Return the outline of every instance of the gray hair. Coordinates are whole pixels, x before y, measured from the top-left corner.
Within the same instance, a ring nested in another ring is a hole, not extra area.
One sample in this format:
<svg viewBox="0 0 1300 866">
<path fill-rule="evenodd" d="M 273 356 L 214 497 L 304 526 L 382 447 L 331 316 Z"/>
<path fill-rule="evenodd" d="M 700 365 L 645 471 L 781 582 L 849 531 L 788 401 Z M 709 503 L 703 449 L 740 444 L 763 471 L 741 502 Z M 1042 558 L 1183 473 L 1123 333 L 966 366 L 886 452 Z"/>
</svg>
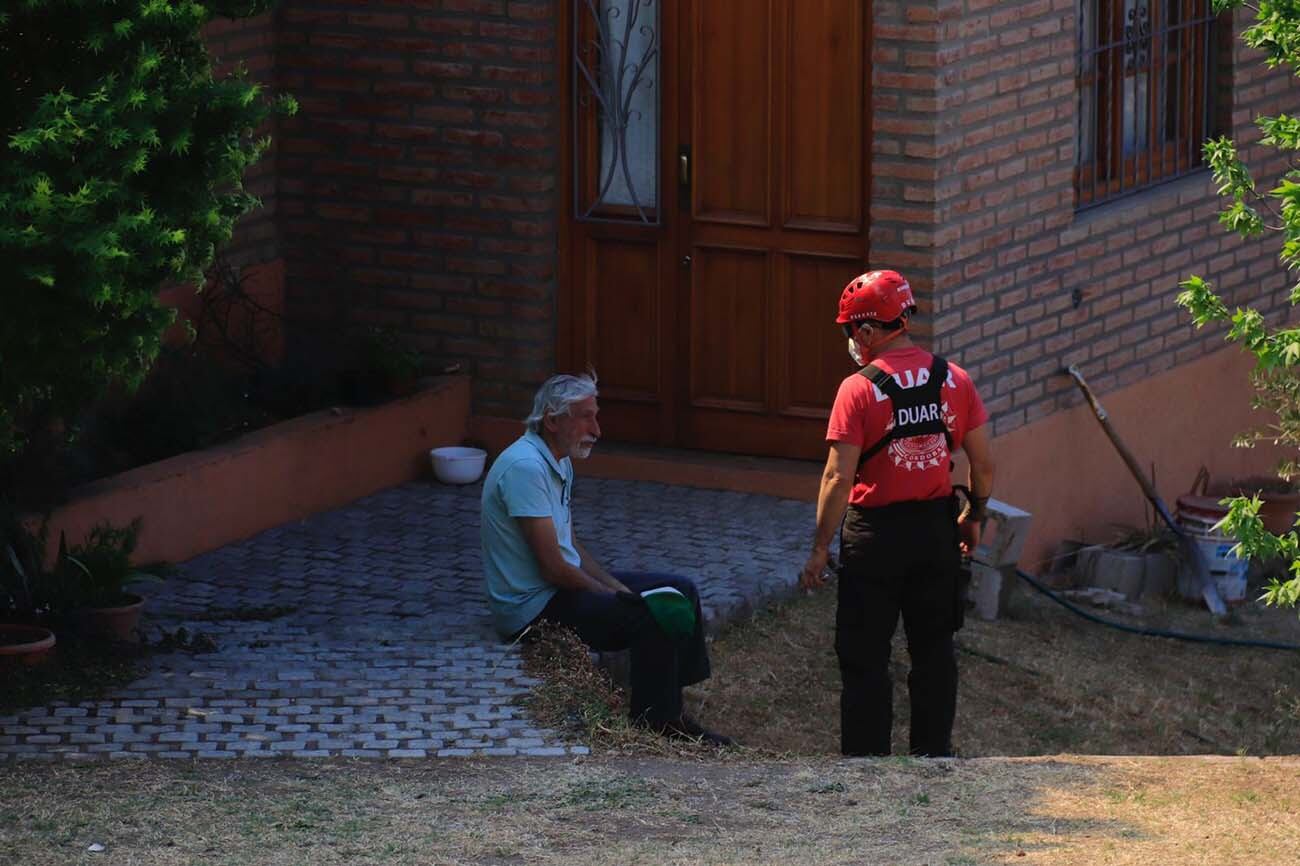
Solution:
<svg viewBox="0 0 1300 866">
<path fill-rule="evenodd" d="M 524 420 L 525 427 L 532 433 L 541 433 L 543 418 L 547 415 L 567 415 L 573 404 L 597 395 L 597 379 L 595 371 L 589 368 L 587 373 L 578 375 L 561 374 L 553 376 L 545 381 L 535 395 L 531 412 Z"/>
</svg>

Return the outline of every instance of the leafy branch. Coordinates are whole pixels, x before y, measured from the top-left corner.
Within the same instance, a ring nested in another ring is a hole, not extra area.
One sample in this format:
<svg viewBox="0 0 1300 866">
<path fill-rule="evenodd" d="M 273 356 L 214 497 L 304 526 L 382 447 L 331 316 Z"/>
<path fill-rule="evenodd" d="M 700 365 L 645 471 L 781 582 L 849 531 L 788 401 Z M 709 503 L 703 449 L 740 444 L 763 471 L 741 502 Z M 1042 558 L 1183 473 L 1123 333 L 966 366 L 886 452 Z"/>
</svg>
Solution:
<svg viewBox="0 0 1300 866">
<path fill-rule="evenodd" d="M 1245 448 L 1264 441 L 1300 450 L 1300 328 L 1270 322 L 1262 312 L 1248 305 L 1231 308 L 1206 279 L 1193 274 L 1181 283 L 1177 303 L 1189 311 L 1197 328 L 1212 325 L 1225 328 L 1227 341 L 1238 343 L 1257 359 L 1251 377 L 1254 407 L 1272 413 L 1273 422 L 1238 436 L 1234 443 Z M 1300 172 L 1296 154 L 1300 152 L 1300 118 L 1281 114 L 1259 117 L 1254 121 L 1261 134 L 1259 144 L 1285 153 L 1288 169 L 1262 194 L 1232 139 L 1222 137 L 1205 142 L 1203 152 L 1226 205 L 1219 215 L 1220 225 L 1246 239 L 1270 233 L 1280 236 L 1279 259 L 1293 280 L 1300 267 Z M 1289 578 L 1273 577 L 1263 597 L 1270 604 L 1295 607 L 1300 600 L 1300 537 L 1294 529 L 1277 536 L 1267 531 L 1258 515 L 1262 503 L 1258 496 L 1230 498 L 1230 509 L 1222 527 L 1236 538 L 1238 555 L 1267 560 L 1281 559 L 1288 563 Z M 1285 67 L 1300 77 L 1300 5 L 1291 0 L 1262 0 L 1255 5 L 1237 0 L 1213 0 L 1215 13 L 1245 6 L 1254 13 L 1254 22 L 1240 34 L 1244 44 L 1263 52 L 1267 68 Z M 1300 461 L 1286 460 L 1277 469 L 1279 476 L 1290 480 L 1300 474 Z M 1287 296 L 1292 307 L 1300 303 L 1300 283 L 1290 285 Z"/>
</svg>

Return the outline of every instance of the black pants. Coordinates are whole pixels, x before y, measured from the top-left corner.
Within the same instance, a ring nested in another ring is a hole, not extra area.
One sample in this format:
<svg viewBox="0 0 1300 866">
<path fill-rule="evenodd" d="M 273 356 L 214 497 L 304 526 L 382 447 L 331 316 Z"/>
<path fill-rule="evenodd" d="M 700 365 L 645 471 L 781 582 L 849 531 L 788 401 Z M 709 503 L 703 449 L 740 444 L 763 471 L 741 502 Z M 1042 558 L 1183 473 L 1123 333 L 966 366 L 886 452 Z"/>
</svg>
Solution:
<svg viewBox="0 0 1300 866">
<path fill-rule="evenodd" d="M 951 733 L 955 714 L 957 681 L 953 634 L 958 624 L 957 581 L 961 565 L 956 531 L 950 499 L 895 504 L 874 509 L 850 508 L 841 533 L 841 564 L 836 622 L 836 648 L 842 676 L 841 721 L 842 752 L 847 755 L 889 755 L 891 750 L 892 710 L 892 682 L 889 671 L 892 637 L 901 613 L 911 662 L 908 680 L 911 713 L 910 752 L 917 755 L 944 756 L 952 755 Z"/>
<path fill-rule="evenodd" d="M 655 587 L 672 586 L 693 600 L 696 616 L 696 628 L 692 635 L 676 640 L 665 634 L 644 603 L 611 594 L 559 589 L 538 618 L 570 627 L 592 648 L 599 651 L 630 650 L 630 714 L 633 719 L 658 724 L 678 719 L 682 713 L 682 687 L 702 681 L 711 674 L 704 634 L 704 620 L 696 587 L 689 578 L 665 574 L 614 572 L 615 576 L 636 594 Z"/>
</svg>

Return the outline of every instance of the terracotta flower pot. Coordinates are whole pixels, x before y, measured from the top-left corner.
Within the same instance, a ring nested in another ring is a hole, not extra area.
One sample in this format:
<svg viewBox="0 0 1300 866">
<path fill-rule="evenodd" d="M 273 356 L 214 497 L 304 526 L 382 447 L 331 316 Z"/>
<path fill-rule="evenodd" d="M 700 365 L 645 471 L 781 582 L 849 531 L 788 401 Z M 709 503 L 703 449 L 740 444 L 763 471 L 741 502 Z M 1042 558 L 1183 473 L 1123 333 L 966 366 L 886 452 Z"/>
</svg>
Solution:
<svg viewBox="0 0 1300 866">
<path fill-rule="evenodd" d="M 137 643 L 139 639 L 137 629 L 145 600 L 136 594 L 124 593 L 122 603 L 118 606 L 98 608 L 84 608 L 75 612 L 74 619 L 85 634 L 125 642 Z"/>
<path fill-rule="evenodd" d="M 1278 478 L 1270 476 L 1255 476 L 1233 480 L 1225 485 L 1210 486 L 1202 482 L 1202 478 L 1208 479 L 1208 475 L 1202 466 L 1202 473 L 1197 479 L 1203 494 L 1209 494 L 1215 498 L 1230 496 L 1258 497 L 1262 503 L 1258 514 L 1266 530 L 1276 535 L 1280 535 L 1290 531 L 1294 527 L 1297 513 L 1300 509 L 1300 491 L 1279 486 Z"/>
<path fill-rule="evenodd" d="M 1300 508 L 1300 493 L 1280 493 L 1273 492 L 1258 494 L 1262 502 L 1259 515 L 1266 529 L 1273 534 L 1281 535 L 1291 530 L 1295 523 L 1297 512 Z"/>
<path fill-rule="evenodd" d="M 55 634 L 48 629 L 36 626 L 12 624 L 0 624 L 0 667 L 15 665 L 34 666 L 47 660 L 56 643 Z"/>
</svg>

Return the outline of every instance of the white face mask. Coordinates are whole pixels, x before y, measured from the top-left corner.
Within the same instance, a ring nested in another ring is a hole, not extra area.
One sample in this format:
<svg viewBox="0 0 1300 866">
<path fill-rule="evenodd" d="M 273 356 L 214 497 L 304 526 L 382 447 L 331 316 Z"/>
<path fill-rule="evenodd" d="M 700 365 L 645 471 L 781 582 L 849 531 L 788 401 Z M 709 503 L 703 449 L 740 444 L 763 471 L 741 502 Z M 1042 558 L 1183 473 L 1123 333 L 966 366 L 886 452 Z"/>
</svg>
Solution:
<svg viewBox="0 0 1300 866">
<path fill-rule="evenodd" d="M 866 362 L 856 341 L 851 337 L 847 339 L 848 352 L 856 365 L 863 366 Z"/>
</svg>

